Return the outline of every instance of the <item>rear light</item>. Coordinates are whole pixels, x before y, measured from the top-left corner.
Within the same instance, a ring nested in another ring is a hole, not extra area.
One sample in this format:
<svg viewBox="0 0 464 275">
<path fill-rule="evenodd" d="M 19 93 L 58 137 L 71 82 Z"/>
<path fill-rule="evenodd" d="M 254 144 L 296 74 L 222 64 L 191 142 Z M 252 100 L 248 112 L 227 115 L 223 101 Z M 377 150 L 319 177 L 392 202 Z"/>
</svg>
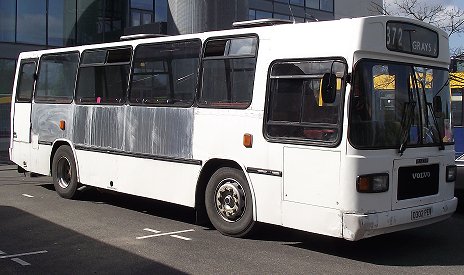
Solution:
<svg viewBox="0 0 464 275">
<path fill-rule="evenodd" d="M 388 191 L 389 187 L 389 177 L 387 173 L 383 173 L 381 174 L 375 174 L 361 175 L 357 177 L 356 186 L 357 191 L 361 193 L 375 193 L 384 192 Z"/>
<path fill-rule="evenodd" d="M 457 172 L 457 168 L 456 165 L 451 165 L 446 167 L 446 181 L 449 182 L 454 182 L 456 179 Z"/>
</svg>

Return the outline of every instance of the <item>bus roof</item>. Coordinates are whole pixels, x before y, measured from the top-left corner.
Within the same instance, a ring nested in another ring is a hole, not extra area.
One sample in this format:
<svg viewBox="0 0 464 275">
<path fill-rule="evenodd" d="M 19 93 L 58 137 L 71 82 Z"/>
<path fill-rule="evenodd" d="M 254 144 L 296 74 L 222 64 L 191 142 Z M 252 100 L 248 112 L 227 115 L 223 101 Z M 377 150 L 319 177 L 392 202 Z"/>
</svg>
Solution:
<svg viewBox="0 0 464 275">
<path fill-rule="evenodd" d="M 82 51 L 90 49 L 111 47 L 130 46 L 135 48 L 138 44 L 175 41 L 193 39 L 200 39 L 204 41 L 213 37 L 230 36 L 254 34 L 260 38 L 260 47 L 262 41 L 270 41 L 272 45 L 272 53 L 278 53 L 280 58 L 305 58 L 331 56 L 340 56 L 345 58 L 349 64 L 354 63 L 361 58 L 370 58 L 394 60 L 413 63 L 422 62 L 433 63 L 437 66 L 449 66 L 449 56 L 448 35 L 438 28 L 426 23 L 416 20 L 399 17 L 385 16 L 372 16 L 357 18 L 301 23 L 253 27 L 243 27 L 236 29 L 224 30 L 182 35 L 135 39 L 133 40 L 79 46 L 57 49 L 52 49 L 21 53 L 20 58 L 34 58 L 44 54 L 71 51 Z M 391 21 L 408 23 L 427 28 L 438 34 L 439 50 L 437 57 L 422 56 L 388 50 L 386 46 L 386 24 Z"/>
</svg>

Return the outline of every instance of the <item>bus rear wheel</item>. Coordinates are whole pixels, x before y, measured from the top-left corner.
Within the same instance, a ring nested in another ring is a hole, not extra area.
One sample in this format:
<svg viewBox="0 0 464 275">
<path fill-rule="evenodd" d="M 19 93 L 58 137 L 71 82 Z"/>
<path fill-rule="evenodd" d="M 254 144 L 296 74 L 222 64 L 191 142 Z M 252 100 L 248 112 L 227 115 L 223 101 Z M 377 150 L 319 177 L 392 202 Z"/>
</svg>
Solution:
<svg viewBox="0 0 464 275">
<path fill-rule="evenodd" d="M 56 191 L 61 197 L 69 199 L 75 198 L 77 194 L 77 186 L 78 188 L 77 175 L 76 164 L 72 150 L 69 146 L 60 146 L 55 153 L 52 164 L 52 171 L 53 183 Z"/>
<path fill-rule="evenodd" d="M 206 188 L 205 199 L 206 210 L 209 218 L 214 227 L 220 232 L 225 235 L 237 237 L 242 237 L 247 235 L 252 229 L 254 224 L 251 193 L 249 185 L 245 176 L 242 171 L 234 168 L 225 167 L 217 170 L 210 179 Z"/>
</svg>

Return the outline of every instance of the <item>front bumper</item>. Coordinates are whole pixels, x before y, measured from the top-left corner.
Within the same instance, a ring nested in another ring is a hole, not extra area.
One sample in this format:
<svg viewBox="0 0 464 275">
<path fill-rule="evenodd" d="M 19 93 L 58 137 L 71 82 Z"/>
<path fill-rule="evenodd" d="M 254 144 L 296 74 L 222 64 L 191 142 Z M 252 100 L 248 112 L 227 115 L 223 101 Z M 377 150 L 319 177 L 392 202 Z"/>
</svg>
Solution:
<svg viewBox="0 0 464 275">
<path fill-rule="evenodd" d="M 458 198 L 454 197 L 453 199 L 435 203 L 409 208 L 385 212 L 368 214 L 343 214 L 343 238 L 354 241 L 386 233 L 418 227 L 430 224 L 447 219 L 454 213 L 457 207 Z M 426 218 L 418 220 L 411 220 L 411 215 L 412 211 L 420 210 L 426 208 L 432 208 L 432 214 Z"/>
</svg>

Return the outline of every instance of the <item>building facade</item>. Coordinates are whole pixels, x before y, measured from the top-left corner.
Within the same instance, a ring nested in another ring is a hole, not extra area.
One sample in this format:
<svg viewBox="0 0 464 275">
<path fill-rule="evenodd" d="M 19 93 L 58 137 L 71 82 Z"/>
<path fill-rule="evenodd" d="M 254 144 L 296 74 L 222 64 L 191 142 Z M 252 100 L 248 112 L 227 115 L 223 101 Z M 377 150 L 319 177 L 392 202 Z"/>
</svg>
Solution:
<svg viewBox="0 0 464 275">
<path fill-rule="evenodd" d="M 124 34 L 147 33 L 156 33 L 172 35 L 230 28 L 234 21 L 239 21 L 269 18 L 287 19 L 297 22 L 304 22 L 370 15 L 371 1 L 363 0 L 0 0 L 0 162 L 8 158 L 7 153 L 10 131 L 9 105 L 16 65 L 16 60 L 20 52 L 50 48 L 116 41 Z M 382 0 L 373 1 L 380 4 Z"/>
</svg>

